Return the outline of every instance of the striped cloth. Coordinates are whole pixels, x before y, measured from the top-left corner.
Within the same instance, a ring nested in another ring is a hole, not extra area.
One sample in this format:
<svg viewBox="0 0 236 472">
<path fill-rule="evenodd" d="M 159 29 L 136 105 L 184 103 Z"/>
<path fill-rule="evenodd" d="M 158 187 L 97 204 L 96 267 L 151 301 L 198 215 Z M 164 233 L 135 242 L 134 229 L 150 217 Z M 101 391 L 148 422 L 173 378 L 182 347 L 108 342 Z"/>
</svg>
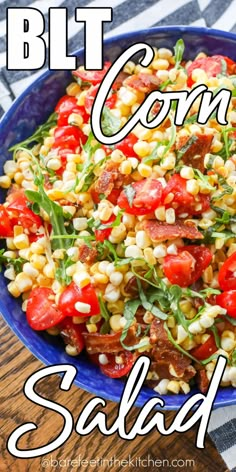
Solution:
<svg viewBox="0 0 236 472">
<path fill-rule="evenodd" d="M 79 7 L 113 7 L 113 23 L 105 23 L 105 37 L 121 33 L 153 26 L 172 25 L 184 25 L 205 26 L 229 31 L 236 32 L 236 0 L 138 0 L 94 0 L 90 2 L 86 0 L 70 0 L 69 2 L 60 0 L 37 0 L 33 2 L 25 0 L 0 0 L 0 116 L 9 108 L 13 100 L 37 77 L 41 74 L 42 70 L 34 74 L 24 71 L 6 71 L 6 60 L 6 7 L 24 7 L 28 6 L 38 8 L 45 16 L 47 26 L 47 13 L 49 7 L 67 7 L 69 20 L 68 32 L 69 42 L 69 53 L 83 46 L 83 25 L 74 22 L 74 8 Z M 236 472 L 236 407 L 226 407 L 212 413 L 209 425 L 209 433 L 230 470 Z M 44 36 L 47 41 L 47 33 Z"/>
</svg>

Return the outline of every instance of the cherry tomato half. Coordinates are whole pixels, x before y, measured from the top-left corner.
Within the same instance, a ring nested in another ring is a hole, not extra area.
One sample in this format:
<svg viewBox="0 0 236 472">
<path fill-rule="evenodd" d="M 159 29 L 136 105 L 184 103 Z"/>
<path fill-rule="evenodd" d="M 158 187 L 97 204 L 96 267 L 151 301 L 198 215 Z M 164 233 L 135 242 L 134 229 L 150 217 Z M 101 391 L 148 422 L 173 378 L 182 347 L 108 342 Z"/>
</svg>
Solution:
<svg viewBox="0 0 236 472">
<path fill-rule="evenodd" d="M 94 231 L 96 239 L 96 241 L 103 242 L 108 239 L 112 231 L 112 227 L 109 227 L 114 220 L 115 220 L 115 215 L 111 215 L 111 217 L 105 222 L 101 221 L 101 223 L 107 225 L 108 227 L 108 228 L 101 229 L 97 229 Z"/>
<path fill-rule="evenodd" d="M 53 149 L 58 148 L 71 149 L 74 153 L 76 149 L 76 148 L 80 146 L 81 142 L 85 144 L 87 140 L 87 136 L 85 136 L 83 132 L 77 127 L 76 126 L 66 125 L 68 126 L 63 126 L 55 128 L 54 135 L 54 143 L 52 147 Z"/>
<path fill-rule="evenodd" d="M 82 334 L 85 330 L 86 332 L 86 327 L 85 323 L 76 324 L 74 323 L 73 322 L 71 317 L 67 317 L 60 323 L 60 327 L 61 331 L 60 333 L 65 343 L 70 345 L 76 348 L 78 352 L 78 354 L 83 350 L 85 343 L 84 344 L 84 339 Z"/>
<path fill-rule="evenodd" d="M 154 211 L 159 206 L 161 202 L 162 192 L 162 187 L 161 183 L 157 180 L 153 179 L 145 179 L 140 181 L 133 183 L 128 187 L 122 191 L 118 199 L 117 203 L 120 208 L 125 210 L 127 213 L 137 215 L 144 215 Z M 128 192 L 130 193 L 133 200 L 131 206 L 127 197 Z M 135 191 L 134 198 L 132 195 Z"/>
<path fill-rule="evenodd" d="M 197 359 L 201 361 L 206 359 L 216 352 L 218 348 L 217 348 L 214 337 L 213 335 L 210 335 L 206 342 L 199 346 L 191 350 L 191 355 Z"/>
<path fill-rule="evenodd" d="M 182 178 L 179 174 L 174 174 L 170 179 L 167 184 L 163 191 L 162 203 L 168 208 L 174 205 L 176 216 L 187 213 L 188 216 L 198 215 L 210 208 L 210 199 L 208 195 L 200 194 L 196 197 L 195 197 L 188 192 L 186 187 L 187 183 L 186 179 Z M 169 203 L 164 203 L 166 199 L 171 192 L 174 196 L 173 200 Z M 200 207 L 200 209 L 197 208 Z"/>
<path fill-rule="evenodd" d="M 236 279 L 235 275 L 236 267 L 236 252 L 235 252 L 225 261 L 220 269 L 218 276 L 218 279 L 221 290 L 227 291 L 230 290 L 236 290 Z"/>
<path fill-rule="evenodd" d="M 75 113 L 79 115 L 83 118 L 83 122 L 86 123 L 88 122 L 89 116 L 86 112 L 84 107 L 82 106 L 77 105 L 77 100 L 76 98 L 71 96 L 65 95 L 59 101 L 56 106 L 55 110 L 58 115 L 57 125 L 59 126 L 59 127 L 68 125 L 68 119 L 70 115 L 70 114 Z"/>
<path fill-rule="evenodd" d="M 187 84 L 190 88 L 192 86 L 194 82 L 192 78 L 192 73 L 196 68 L 200 68 L 206 72 L 208 77 L 215 77 L 223 71 L 223 62 L 221 61 L 225 61 L 227 66 L 227 71 L 229 74 L 234 73 L 234 68 L 231 67 L 235 64 L 232 60 L 225 56 L 219 55 L 215 55 L 215 56 L 200 58 L 193 61 L 187 69 L 188 77 Z"/>
<path fill-rule="evenodd" d="M 0 237 L 6 238 L 9 237 L 13 236 L 13 226 L 10 219 L 9 215 L 5 207 L 1 203 L 0 208 Z"/>
<path fill-rule="evenodd" d="M 28 300 L 26 314 L 27 319 L 28 323 L 32 329 L 37 330 L 45 330 L 50 328 L 56 325 L 62 321 L 65 316 L 64 314 L 55 303 L 54 299 L 54 295 L 53 291 L 49 288 L 43 287 L 35 287 L 31 292 Z"/>
<path fill-rule="evenodd" d="M 104 67 L 102 70 L 95 71 L 85 70 L 80 68 L 77 70 L 73 72 L 73 75 L 80 78 L 82 81 L 91 83 L 91 84 L 95 85 L 100 83 L 104 77 L 106 73 L 111 66 L 111 62 L 105 62 Z"/>
<path fill-rule="evenodd" d="M 177 255 L 168 255 L 164 258 L 163 269 L 165 275 L 172 284 L 176 284 L 182 287 L 187 287 L 191 285 L 198 280 L 201 276 L 203 272 L 209 265 L 212 259 L 212 255 L 209 249 L 204 246 L 191 245 L 193 246 L 186 246 L 179 248 Z"/>
<path fill-rule="evenodd" d="M 88 317 L 94 315 L 100 314 L 100 308 L 97 296 L 95 290 L 91 284 L 88 285 L 82 288 L 78 287 L 73 281 L 65 290 L 60 296 L 58 305 L 60 310 L 61 310 L 65 316 Z M 90 305 L 90 309 L 89 313 L 85 313 L 76 309 L 74 305 L 78 302 L 82 302 L 81 303 Z"/>
<path fill-rule="evenodd" d="M 106 354 L 106 355 L 108 359 L 108 363 L 104 365 L 100 364 L 100 368 L 103 373 L 107 376 L 111 378 L 119 378 L 124 376 L 128 374 L 130 371 L 134 363 L 135 358 L 133 354 L 129 351 L 125 351 L 121 354 L 123 358 L 123 363 L 118 365 L 115 361 L 115 356 L 111 354 Z"/>
<path fill-rule="evenodd" d="M 216 304 L 227 310 L 227 313 L 230 317 L 235 318 L 236 318 L 236 290 L 228 290 L 230 291 L 226 291 L 216 296 Z"/>
<path fill-rule="evenodd" d="M 91 114 L 92 107 L 98 90 L 100 85 L 99 84 L 92 87 L 90 88 L 87 93 L 85 99 L 85 108 L 88 113 Z M 113 93 L 106 99 L 105 104 L 106 106 L 111 109 L 114 108 L 117 100 L 117 94 L 115 93 Z"/>
<path fill-rule="evenodd" d="M 28 207 L 29 201 L 25 195 L 24 191 L 20 190 L 16 190 L 8 195 L 7 200 L 9 202 L 9 206 L 7 207 L 7 211 L 11 213 L 12 220 L 17 219 L 15 223 L 19 222 L 23 228 L 28 229 L 35 225 L 38 229 L 42 225 L 42 221 L 39 215 L 37 215 Z"/>
<path fill-rule="evenodd" d="M 133 149 L 134 144 L 138 141 L 138 138 L 132 133 L 129 134 L 129 135 L 120 142 L 115 145 L 115 148 L 120 150 L 126 157 L 137 157 L 137 155 Z"/>
</svg>

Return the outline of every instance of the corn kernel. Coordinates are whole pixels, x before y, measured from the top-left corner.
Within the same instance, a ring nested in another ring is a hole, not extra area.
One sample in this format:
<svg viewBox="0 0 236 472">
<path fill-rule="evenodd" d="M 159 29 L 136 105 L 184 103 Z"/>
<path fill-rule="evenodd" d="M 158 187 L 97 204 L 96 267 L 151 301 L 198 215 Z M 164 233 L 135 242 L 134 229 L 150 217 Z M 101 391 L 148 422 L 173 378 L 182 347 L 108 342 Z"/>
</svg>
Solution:
<svg viewBox="0 0 236 472">
<path fill-rule="evenodd" d="M 91 283 L 91 278 L 88 273 L 84 271 L 85 272 L 79 271 L 81 272 L 75 272 L 73 276 L 73 281 L 81 288 L 85 287 L 86 286 Z"/>
<path fill-rule="evenodd" d="M 29 239 L 27 235 L 25 234 L 20 234 L 15 237 L 14 238 L 14 244 L 17 249 L 24 249 L 29 247 Z"/>
<path fill-rule="evenodd" d="M 120 323 L 121 315 L 119 314 L 115 314 L 110 317 L 109 322 L 111 329 L 115 332 L 119 332 L 121 329 Z"/>
<path fill-rule="evenodd" d="M 15 283 L 20 292 L 25 292 L 31 289 L 32 285 L 32 280 L 29 276 L 22 272 L 16 275 Z"/>
<path fill-rule="evenodd" d="M 147 156 L 150 152 L 150 147 L 148 143 L 144 141 L 139 141 L 134 144 L 133 148 L 135 152 L 139 157 L 143 157 Z"/>
</svg>

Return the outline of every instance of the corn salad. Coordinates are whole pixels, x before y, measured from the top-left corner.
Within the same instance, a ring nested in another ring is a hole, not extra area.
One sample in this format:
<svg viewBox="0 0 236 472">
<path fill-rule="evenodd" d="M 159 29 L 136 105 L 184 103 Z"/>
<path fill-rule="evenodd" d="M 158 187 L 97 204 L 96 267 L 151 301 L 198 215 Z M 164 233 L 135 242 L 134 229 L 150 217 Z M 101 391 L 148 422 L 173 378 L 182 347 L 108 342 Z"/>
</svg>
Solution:
<svg viewBox="0 0 236 472">
<path fill-rule="evenodd" d="M 102 116 L 103 134 L 112 135 L 126 123 L 153 90 L 172 91 L 190 90 L 202 83 L 213 93 L 223 87 L 233 92 L 227 115 L 228 126 L 219 125 L 213 112 L 206 125 L 197 124 L 196 119 L 200 103 L 195 101 L 181 128 L 174 125 L 174 102 L 168 117 L 158 128 L 146 129 L 139 123 L 124 140 L 110 147 L 97 142 L 92 133 L 90 123 L 91 110 L 100 83 L 110 64 L 106 62 L 104 71 L 89 72 L 80 67 L 47 122 L 38 129 L 33 136 L 12 147 L 13 157 L 4 163 L 4 174 L 0 178 L 0 186 L 7 191 L 5 202 L 1 206 L 0 236 L 7 240 L 0 256 L 5 267 L 4 276 L 9 280 L 8 289 L 13 297 L 22 297 L 22 309 L 31 328 L 62 336 L 68 356 L 76 356 L 85 348 L 91 359 L 97 363 L 104 374 L 114 378 L 126 376 L 139 355 L 146 354 L 152 359 L 146 382 L 160 394 L 188 393 L 195 382 L 202 391 L 206 391 L 219 354 L 224 355 L 229 361 L 220 385 L 236 387 L 236 110 L 235 62 L 224 56 L 208 56 L 201 51 L 193 61 L 183 60 L 183 40 L 178 40 L 174 51 L 165 48 L 155 49 L 155 58 L 146 69 L 130 60 L 117 78 L 105 103 Z M 150 120 L 158 111 L 158 102 L 150 111 Z"/>
</svg>

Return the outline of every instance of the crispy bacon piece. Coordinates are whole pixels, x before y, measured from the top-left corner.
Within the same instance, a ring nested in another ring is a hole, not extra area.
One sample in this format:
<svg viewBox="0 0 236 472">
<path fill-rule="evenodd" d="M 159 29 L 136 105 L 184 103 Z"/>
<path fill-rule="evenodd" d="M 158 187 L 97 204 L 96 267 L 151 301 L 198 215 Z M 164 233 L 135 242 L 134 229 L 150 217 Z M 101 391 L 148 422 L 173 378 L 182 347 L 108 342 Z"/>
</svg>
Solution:
<svg viewBox="0 0 236 472">
<path fill-rule="evenodd" d="M 124 288 L 125 293 L 127 293 L 134 296 L 137 296 L 138 292 L 138 287 L 137 280 L 135 276 L 134 276 L 130 278 Z"/>
<path fill-rule="evenodd" d="M 202 393 L 206 393 L 207 389 L 208 389 L 209 381 L 207 377 L 205 369 L 202 369 L 198 371 L 196 377 L 197 384 L 199 388 Z"/>
<path fill-rule="evenodd" d="M 167 333 L 164 327 L 163 320 L 156 319 L 151 323 L 150 334 L 150 343 L 154 345 L 151 354 L 152 362 L 150 370 L 154 370 L 160 378 L 175 378 L 183 380 L 188 381 L 196 374 L 195 368 L 191 365 L 191 359 L 179 352 L 168 339 Z M 169 370 L 170 366 L 172 366 L 176 374 L 177 375 L 173 375 Z"/>
<path fill-rule="evenodd" d="M 122 175 L 119 171 L 118 169 L 120 164 L 112 161 L 108 161 L 102 173 L 99 177 L 97 181 L 96 183 L 95 181 L 94 187 L 95 191 L 100 194 L 105 194 L 105 196 L 107 196 L 112 192 L 113 188 L 119 188 L 123 186 L 128 184 L 130 180 L 129 176 Z"/>
<path fill-rule="evenodd" d="M 112 89 L 116 91 L 120 89 L 123 84 L 124 80 L 126 80 L 129 76 L 129 74 L 124 72 L 125 71 L 121 71 L 116 78 L 113 84 Z"/>
<path fill-rule="evenodd" d="M 186 150 L 181 158 L 186 165 L 191 166 L 200 170 L 203 174 L 204 170 L 204 158 L 206 154 L 210 152 L 211 142 L 212 144 L 213 136 L 211 135 L 196 135 L 196 139 L 193 143 L 188 146 L 188 142 L 191 138 L 187 136 L 183 136 L 179 138 L 175 149 L 180 150 L 186 145 Z"/>
<path fill-rule="evenodd" d="M 146 93 L 148 93 L 159 88 L 161 81 L 154 75 L 152 75 L 144 73 L 139 73 L 141 74 L 129 76 L 124 82 L 124 85 L 139 91 Z"/>
<path fill-rule="evenodd" d="M 191 222 L 184 222 L 176 220 L 176 224 L 169 224 L 164 222 L 160 222 L 155 220 L 146 220 L 141 223 L 140 228 L 146 231 L 153 242 L 160 242 L 166 240 L 172 240 L 178 238 L 187 238 L 192 240 L 195 239 L 203 239 L 203 236 Z"/>
<path fill-rule="evenodd" d="M 96 258 L 97 254 L 97 252 L 95 248 L 92 248 L 85 244 L 84 244 L 79 247 L 79 251 L 78 260 L 82 262 L 82 263 L 86 263 L 90 264 L 94 262 Z"/>
<path fill-rule="evenodd" d="M 105 334 L 105 335 L 97 333 L 82 333 L 85 341 L 86 350 L 87 350 L 89 354 L 104 353 L 118 353 L 125 350 L 124 349 L 120 342 L 121 331 L 114 334 Z M 136 326 L 134 325 L 128 329 L 126 337 L 124 342 L 127 346 L 131 346 L 135 344 L 139 341 L 136 335 Z"/>
</svg>

